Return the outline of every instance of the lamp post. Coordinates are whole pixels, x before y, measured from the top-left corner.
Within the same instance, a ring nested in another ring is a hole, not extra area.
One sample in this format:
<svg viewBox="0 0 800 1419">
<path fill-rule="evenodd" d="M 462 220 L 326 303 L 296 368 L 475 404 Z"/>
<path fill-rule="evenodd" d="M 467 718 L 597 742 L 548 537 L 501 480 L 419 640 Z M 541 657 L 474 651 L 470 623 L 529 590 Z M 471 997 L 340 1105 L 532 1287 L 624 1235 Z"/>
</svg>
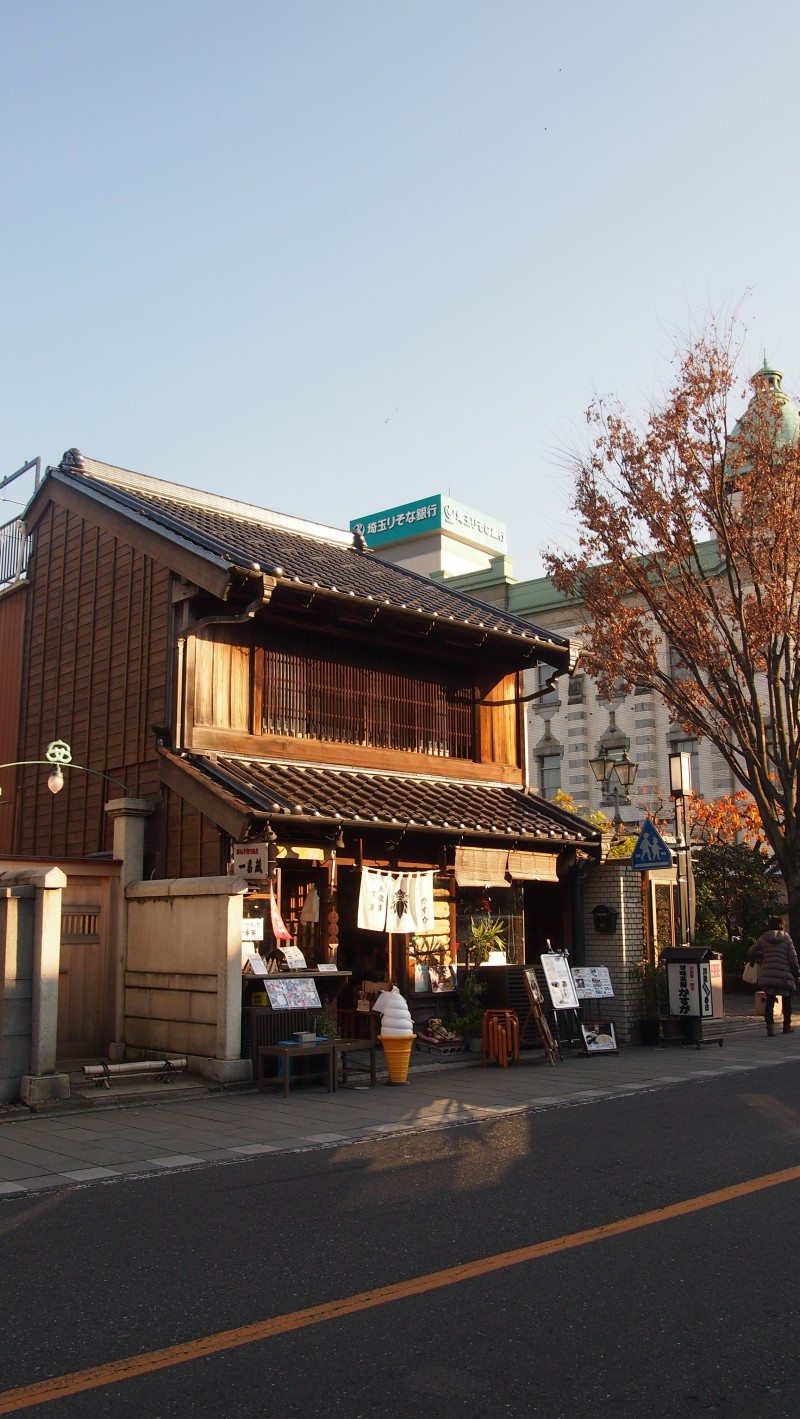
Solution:
<svg viewBox="0 0 800 1419">
<path fill-rule="evenodd" d="M 47 779 L 47 787 L 55 797 L 64 787 L 63 768 L 68 768 L 95 775 L 122 788 L 128 797 L 131 792 L 123 782 L 100 771 L 72 763 L 72 748 L 63 740 L 50 741 L 45 751 L 45 758 L 40 760 L 14 761 L 0 765 L 0 769 L 16 767 L 42 765 L 49 766 L 51 771 Z"/>
<path fill-rule="evenodd" d="M 675 824 L 679 874 L 678 878 L 681 934 L 685 939 L 682 944 L 693 946 L 695 933 L 694 926 L 694 913 L 695 899 L 687 800 L 692 791 L 691 772 L 691 755 L 686 752 L 676 752 L 669 755 L 670 794 L 675 804 Z"/>
<path fill-rule="evenodd" d="M 629 790 L 635 781 L 639 764 L 629 759 L 626 750 L 617 758 L 611 757 L 602 747 L 599 755 L 588 762 L 598 782 L 609 785 L 609 792 L 613 794 L 615 806 L 614 819 L 615 838 L 621 836 L 625 825 L 620 812 L 620 797 L 623 802 L 629 802 Z"/>
</svg>

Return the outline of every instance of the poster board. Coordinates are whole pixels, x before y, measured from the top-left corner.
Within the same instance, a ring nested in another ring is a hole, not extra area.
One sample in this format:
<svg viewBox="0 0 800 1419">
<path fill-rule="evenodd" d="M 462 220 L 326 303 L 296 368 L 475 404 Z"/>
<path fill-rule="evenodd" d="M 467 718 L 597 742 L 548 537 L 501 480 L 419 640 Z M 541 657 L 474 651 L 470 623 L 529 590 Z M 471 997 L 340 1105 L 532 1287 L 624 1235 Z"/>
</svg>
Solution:
<svg viewBox="0 0 800 1419">
<path fill-rule="evenodd" d="M 578 1000 L 614 998 L 614 993 L 608 968 L 604 966 L 578 966 L 570 968 Z"/>
<path fill-rule="evenodd" d="M 546 953 L 541 955 L 541 963 L 553 1010 L 576 1010 L 580 1007 L 567 956 L 559 953 Z"/>
<path fill-rule="evenodd" d="M 531 1004 L 536 1003 L 541 1004 L 543 1001 L 543 996 L 533 967 L 527 967 L 523 969 L 523 975 Z"/>
<path fill-rule="evenodd" d="M 560 1057 L 560 1050 L 553 1036 L 548 1023 L 543 1014 L 543 997 L 533 967 L 523 969 L 523 977 L 529 1001 L 529 1011 L 520 1031 L 520 1041 L 524 1040 L 527 1036 L 529 1024 L 532 1024 L 541 1042 L 547 1061 L 550 1065 L 555 1065 L 557 1053 Z"/>
<path fill-rule="evenodd" d="M 589 1054 L 600 1053 L 617 1053 L 618 1049 L 613 1021 L 602 1021 L 589 1023 L 581 1022 L 581 1028 L 585 1052 Z"/>
<path fill-rule="evenodd" d="M 265 988 L 273 1009 L 321 1009 L 321 1002 L 315 980 L 307 978 L 277 979 L 272 978 L 265 981 Z"/>
</svg>

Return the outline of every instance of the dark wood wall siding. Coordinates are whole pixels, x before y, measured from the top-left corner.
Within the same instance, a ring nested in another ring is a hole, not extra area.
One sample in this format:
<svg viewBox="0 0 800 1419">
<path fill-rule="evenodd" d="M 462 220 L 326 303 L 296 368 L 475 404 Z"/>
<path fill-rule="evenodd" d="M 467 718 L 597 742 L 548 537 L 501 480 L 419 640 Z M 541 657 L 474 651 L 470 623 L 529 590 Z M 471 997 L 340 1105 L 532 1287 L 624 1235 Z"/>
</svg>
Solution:
<svg viewBox="0 0 800 1419">
<path fill-rule="evenodd" d="M 159 770 L 152 725 L 168 722 L 167 693 L 169 678 L 169 570 L 60 506 L 50 504 L 37 526 L 36 550 L 30 570 L 32 604 L 25 644 L 26 675 L 19 758 L 42 759 L 48 742 L 60 737 L 71 745 L 74 762 L 118 778 L 135 796 L 160 798 Z M 47 770 L 33 767 L 22 771 L 15 812 L 15 851 L 82 854 L 109 849 L 112 829 L 102 808 L 109 797 L 122 796 L 122 790 L 91 774 L 65 771 L 65 788 L 55 800 L 46 788 Z"/>
<path fill-rule="evenodd" d="M 476 708 L 476 688 L 466 668 L 407 654 L 404 661 L 383 645 L 356 648 L 333 637 L 270 630 L 264 641 L 259 626 L 248 630 L 215 627 L 190 638 L 187 647 L 187 729 L 201 728 L 368 749 L 389 754 L 419 754 L 455 761 L 519 765 L 518 716 L 514 702 L 518 679 L 514 672 L 480 686 L 480 695 L 505 703 Z"/>
<path fill-rule="evenodd" d="M 175 792 L 169 791 L 166 805 L 165 860 L 163 875 L 167 877 L 200 876 L 225 874 L 227 865 L 227 838 L 223 852 L 220 829 L 216 825 L 186 802 Z"/>
<path fill-rule="evenodd" d="M 519 716 L 515 701 L 521 692 L 516 672 L 505 676 L 497 682 L 487 680 L 480 688 L 482 702 L 478 709 L 478 722 L 479 758 L 482 763 L 518 764 L 520 760 Z"/>
<path fill-rule="evenodd" d="M 25 611 L 27 602 L 27 587 L 20 585 L 0 597 L 0 763 L 13 762 L 23 757 L 18 751 L 23 640 Z M 0 853 L 12 852 L 13 836 L 13 803 L 17 769 L 0 770 Z"/>
</svg>

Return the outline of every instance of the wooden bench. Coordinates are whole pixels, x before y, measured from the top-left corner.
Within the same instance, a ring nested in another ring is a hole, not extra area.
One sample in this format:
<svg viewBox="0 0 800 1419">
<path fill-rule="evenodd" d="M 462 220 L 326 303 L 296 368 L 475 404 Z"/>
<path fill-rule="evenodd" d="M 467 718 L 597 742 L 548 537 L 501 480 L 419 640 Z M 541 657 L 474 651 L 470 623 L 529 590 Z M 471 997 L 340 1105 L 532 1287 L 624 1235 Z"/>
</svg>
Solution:
<svg viewBox="0 0 800 1419">
<path fill-rule="evenodd" d="M 335 1059 L 334 1066 L 334 1089 L 338 1088 L 338 1061 L 341 1060 L 342 1072 L 342 1085 L 348 1085 L 348 1074 L 349 1054 L 369 1052 L 369 1065 L 370 1085 L 375 1086 L 377 1081 L 376 1044 L 374 1039 L 344 1038 L 337 1038 L 332 1041 Z"/>
<path fill-rule="evenodd" d="M 327 1057 L 327 1084 L 328 1092 L 334 1092 L 336 1087 L 334 1041 L 329 1039 L 319 1040 L 312 1044 L 303 1044 L 287 1042 L 258 1046 L 256 1081 L 258 1090 L 262 1091 L 266 1084 L 282 1083 L 284 1098 L 288 1098 L 291 1077 L 291 1064 L 295 1059 L 322 1056 Z M 273 1077 L 265 1076 L 263 1069 L 263 1061 L 271 1056 L 282 1061 L 282 1074 L 277 1074 Z"/>
</svg>

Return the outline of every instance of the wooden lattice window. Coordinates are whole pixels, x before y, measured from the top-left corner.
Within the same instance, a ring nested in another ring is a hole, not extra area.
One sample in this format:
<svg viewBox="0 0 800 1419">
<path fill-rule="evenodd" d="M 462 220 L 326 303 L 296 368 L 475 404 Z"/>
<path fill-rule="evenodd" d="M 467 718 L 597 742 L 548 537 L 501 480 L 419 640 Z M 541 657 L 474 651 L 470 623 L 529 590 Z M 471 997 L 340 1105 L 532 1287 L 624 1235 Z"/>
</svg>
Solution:
<svg viewBox="0 0 800 1419">
<path fill-rule="evenodd" d="M 354 646 L 335 645 L 324 637 L 303 636 L 302 640 L 272 637 L 264 652 L 263 727 L 264 733 L 466 759 L 474 758 L 474 690 L 457 674 L 441 667 L 428 667 L 402 651 L 366 651 Z"/>
</svg>

